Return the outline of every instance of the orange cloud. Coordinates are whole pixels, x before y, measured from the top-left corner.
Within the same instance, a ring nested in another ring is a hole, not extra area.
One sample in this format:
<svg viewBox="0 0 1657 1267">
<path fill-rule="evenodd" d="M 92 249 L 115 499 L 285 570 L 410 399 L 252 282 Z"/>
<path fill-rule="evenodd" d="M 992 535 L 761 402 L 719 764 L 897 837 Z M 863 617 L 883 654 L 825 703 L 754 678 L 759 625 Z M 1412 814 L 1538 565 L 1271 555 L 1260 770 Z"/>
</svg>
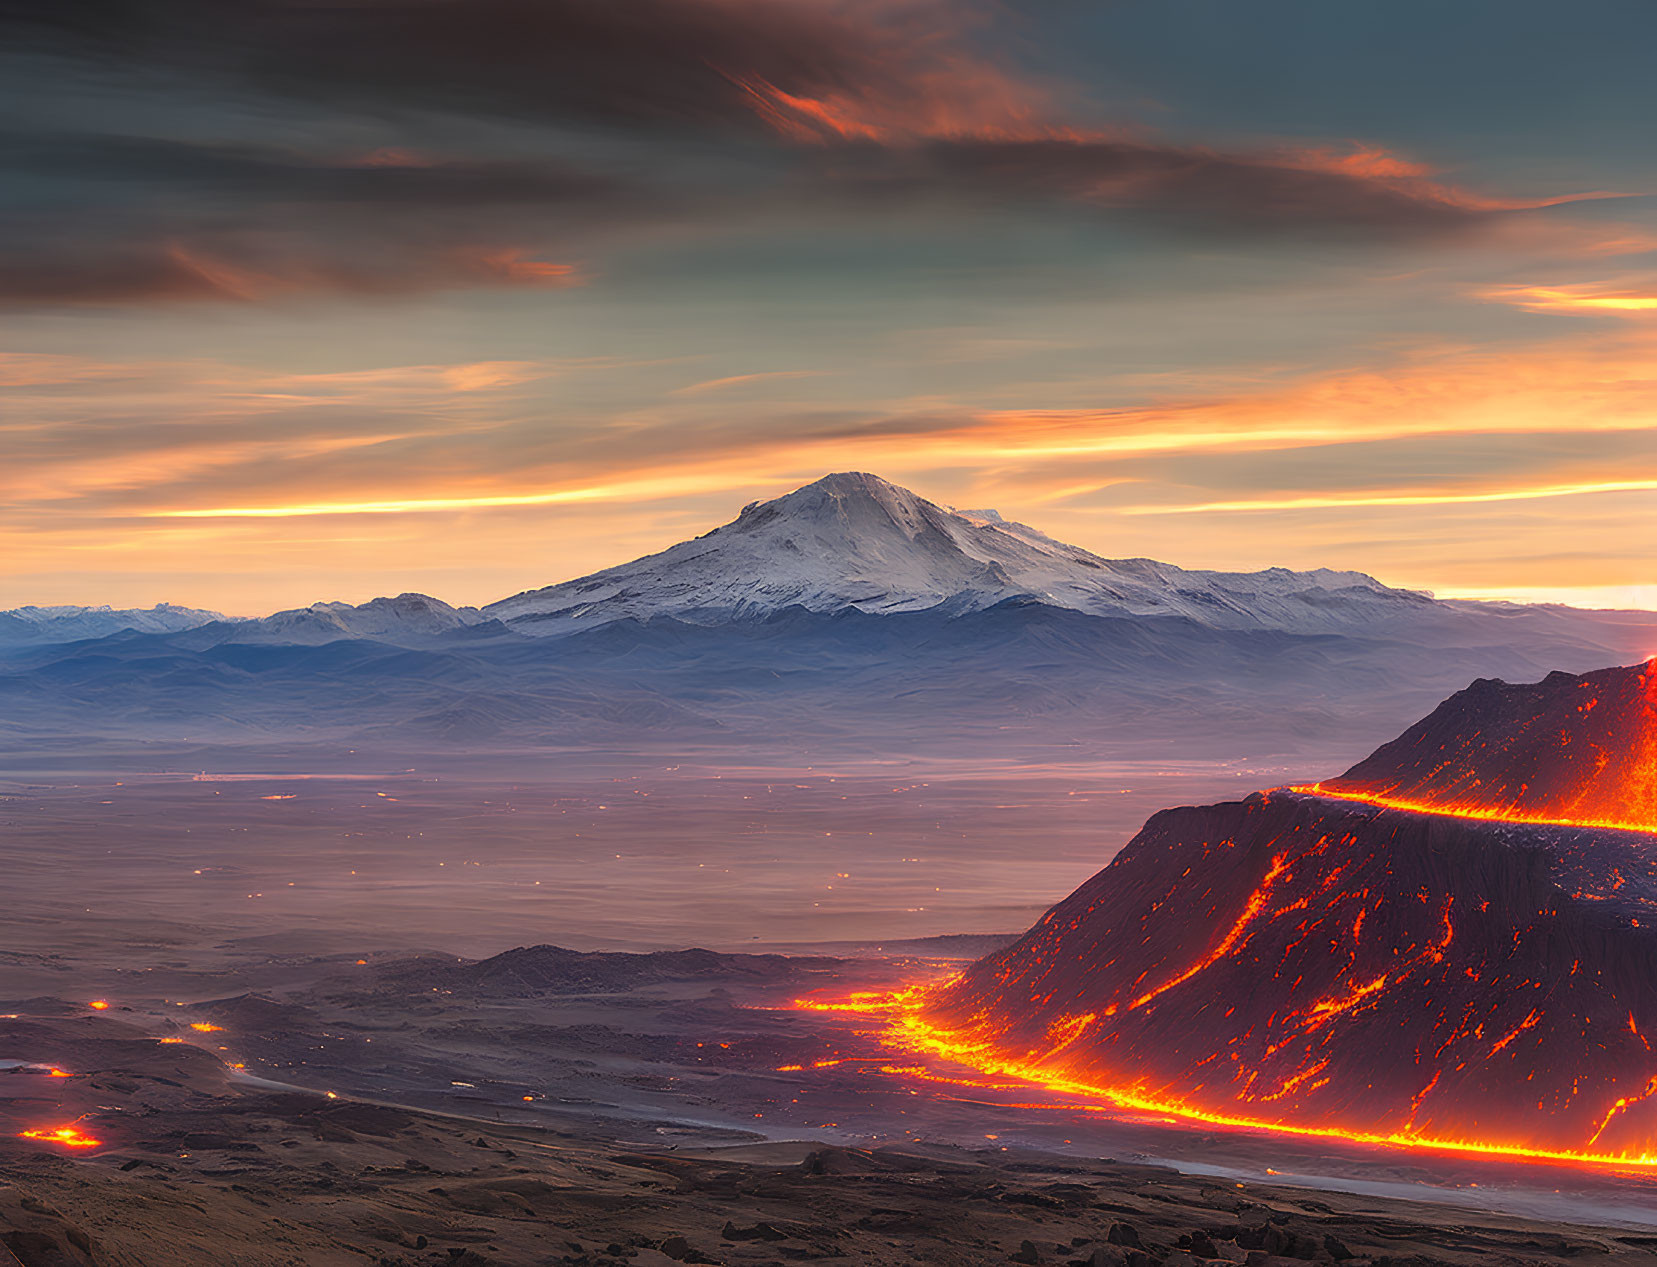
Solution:
<svg viewBox="0 0 1657 1267">
<path fill-rule="evenodd" d="M 832 469 L 872 469 L 956 505 L 988 505 L 1111 556 L 1145 555 L 1198 566 L 1355 566 L 1418 588 L 1622 592 L 1651 575 L 1650 499 L 1657 487 L 1657 334 L 1629 333 L 1492 348 L 1426 346 L 1384 362 L 1112 408 L 985 410 L 941 399 L 862 405 L 863 422 L 817 408 L 780 415 L 774 402 L 742 410 L 727 397 L 641 385 L 631 363 L 483 362 L 295 375 L 205 363 L 109 366 L 67 358 L 0 362 L 16 461 L 3 474 L 7 573 L 86 575 L 92 560 L 109 560 L 111 584 L 135 586 L 148 568 L 235 569 L 234 557 L 261 551 L 292 569 L 283 600 L 311 600 L 322 583 L 364 597 L 394 583 L 474 602 L 618 561 L 699 532 L 746 499 L 774 494 Z M 582 396 L 634 391 L 633 401 L 549 431 L 540 380 L 615 370 L 614 383 L 590 382 Z M 543 560 L 523 544 L 551 523 L 561 544 Z M 211 588 L 152 595 L 226 606 Z M 1220 513 L 1238 530 L 1212 531 Z"/>
<path fill-rule="evenodd" d="M 580 284 L 574 265 L 539 260 L 523 249 L 460 247 L 395 268 L 385 268 L 377 261 L 286 259 L 279 265 L 245 262 L 231 255 L 173 243 L 163 253 L 177 269 L 167 279 L 166 297 L 223 299 L 251 303 L 310 293 L 401 294 L 435 287 L 499 286 L 557 287 Z"/>
<path fill-rule="evenodd" d="M 1307 510 L 1358 507 L 1408 507 L 1536 500 L 1594 494 L 1639 491 L 1657 491 L 1657 478 L 1562 484 L 1549 484 L 1484 491 L 1441 490 L 1426 492 L 1246 499 L 1177 505 L 1127 506 L 1120 508 L 1120 513 L 1133 515 L 1203 513 L 1211 512 Z"/>
<path fill-rule="evenodd" d="M 526 463 L 496 424 L 498 393 L 517 391 L 558 369 L 538 362 L 489 362 L 310 375 L 235 375 L 221 367 L 216 385 L 226 410 L 238 399 L 276 407 L 328 402 L 429 418 L 399 434 L 379 424 L 339 443 L 383 445 L 381 490 L 364 486 L 356 496 L 298 496 L 155 507 L 146 514 L 190 518 L 410 513 L 572 503 L 623 497 L 675 497 L 692 488 L 708 491 L 758 480 L 757 468 L 806 472 L 853 464 L 879 470 L 995 470 L 1002 486 L 1033 502 L 1067 501 L 1107 486 L 1151 481 L 1143 469 L 1122 465 L 1156 459 L 1163 471 L 1177 471 L 1181 458 L 1423 442 L 1434 437 L 1484 437 L 1504 445 L 1526 435 L 1657 435 L 1657 345 L 1646 338 L 1565 340 L 1496 352 L 1453 346 L 1419 349 L 1386 368 L 1358 368 L 1303 376 L 1263 389 L 1159 401 L 1135 407 L 980 411 L 939 409 L 862 424 L 778 426 L 771 420 L 730 420 L 723 435 L 700 424 L 687 401 L 725 387 L 805 372 L 781 371 L 708 380 L 669 393 L 687 403 L 648 428 L 636 409 L 624 426 L 631 443 L 546 449 Z M 1403 507 L 1546 499 L 1645 488 L 1646 473 L 1628 470 L 1626 458 L 1618 470 L 1572 470 L 1570 479 L 1414 481 L 1405 487 L 1262 490 L 1246 498 L 1170 496 L 1115 512 L 1134 515 L 1218 511 Z M 233 460 L 238 444 L 263 461 L 277 444 L 316 453 L 320 438 L 284 434 L 191 448 L 209 466 Z M 399 467 L 398 441 L 443 436 L 441 462 Z M 93 464 L 118 472 L 119 455 L 103 455 Z M 468 442 L 471 429 L 488 441 Z"/>
<path fill-rule="evenodd" d="M 492 278 L 503 282 L 541 286 L 559 286 L 576 284 L 577 271 L 573 265 L 533 259 L 522 249 L 486 251 L 458 252 L 455 258 L 462 271 L 468 271 L 474 261 L 483 278 Z"/>
<path fill-rule="evenodd" d="M 16 353 L 0 353 L 0 389 L 57 386 L 129 377 L 131 373 L 128 367 L 67 355 Z"/>
<path fill-rule="evenodd" d="M 723 377 L 690 384 L 673 390 L 676 395 L 690 395 L 721 390 L 730 387 L 763 381 L 783 380 L 818 376 L 822 371 L 767 371 Z"/>
<path fill-rule="evenodd" d="M 140 495 L 152 487 L 207 481 L 217 473 L 250 472 L 440 435 L 453 436 L 497 426 L 504 403 L 527 384 L 596 365 L 586 361 L 482 361 L 303 374 L 202 361 L 112 363 L 86 357 L 0 355 L 0 433 L 11 433 L 10 460 L 0 471 L 0 490 L 17 505 L 100 494 Z"/>
<path fill-rule="evenodd" d="M 1581 283 L 1554 287 L 1514 285 L 1494 288 L 1481 292 L 1483 298 L 1505 303 L 1530 311 L 1557 313 L 1582 313 L 1598 315 L 1639 316 L 1657 313 L 1657 289 L 1647 283 L 1645 287 L 1618 287 L 1608 283 Z"/>
<path fill-rule="evenodd" d="M 1657 425 L 1657 347 L 1647 340 L 1570 340 L 1489 351 L 1457 345 L 1420 348 L 1384 369 L 1355 368 L 1306 376 L 1260 391 L 1178 400 L 1122 409 L 1009 410 L 981 414 L 965 425 L 927 436 L 942 451 L 957 444 L 988 460 L 1114 458 L 1224 450 L 1253 451 L 1443 435 L 1490 435 L 1550 432 L 1565 428 L 1580 431 L 1648 431 Z"/>
<path fill-rule="evenodd" d="M 373 514 L 401 514 L 533 506 L 547 506 L 632 499 L 648 500 L 690 492 L 702 492 L 718 486 L 703 476 L 662 476 L 581 487 L 571 487 L 534 492 L 482 494 L 355 502 L 334 502 L 290 505 L 166 510 L 150 512 L 149 518 L 197 519 L 245 518 L 254 519 Z"/>
</svg>

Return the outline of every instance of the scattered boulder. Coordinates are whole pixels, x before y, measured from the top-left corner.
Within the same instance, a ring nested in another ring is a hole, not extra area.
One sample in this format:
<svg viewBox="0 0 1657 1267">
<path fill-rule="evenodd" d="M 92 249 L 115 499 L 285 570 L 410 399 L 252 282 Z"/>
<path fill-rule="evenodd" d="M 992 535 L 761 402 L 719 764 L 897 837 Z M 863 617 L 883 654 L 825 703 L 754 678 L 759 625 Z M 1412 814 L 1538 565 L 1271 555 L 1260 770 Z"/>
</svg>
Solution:
<svg viewBox="0 0 1657 1267">
<path fill-rule="evenodd" d="M 761 1222 L 747 1228 L 740 1228 L 728 1219 L 721 1233 L 723 1239 L 731 1241 L 745 1241 L 754 1240 L 777 1241 L 789 1239 L 787 1233 L 768 1223 Z"/>
</svg>

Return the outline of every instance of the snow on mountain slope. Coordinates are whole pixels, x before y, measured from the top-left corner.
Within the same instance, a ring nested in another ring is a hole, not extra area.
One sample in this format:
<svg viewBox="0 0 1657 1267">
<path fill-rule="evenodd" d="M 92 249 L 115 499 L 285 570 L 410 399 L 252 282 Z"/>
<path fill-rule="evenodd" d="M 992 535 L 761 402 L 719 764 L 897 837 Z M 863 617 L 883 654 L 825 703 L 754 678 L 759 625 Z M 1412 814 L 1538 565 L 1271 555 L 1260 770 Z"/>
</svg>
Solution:
<svg viewBox="0 0 1657 1267">
<path fill-rule="evenodd" d="M 145 633 L 172 633 L 227 619 L 218 613 L 163 603 L 149 609 L 114 609 L 108 606 L 27 606 L 0 613 L 0 642 L 14 644 L 56 643 L 103 637 L 126 631 Z"/>
<path fill-rule="evenodd" d="M 1277 628 L 1305 632 L 1342 631 L 1385 614 L 1439 606 L 1425 595 L 1392 589 L 1359 572 L 1270 570 L 1253 574 L 1192 571 L 1146 559 L 1108 560 L 987 511 L 953 512 L 868 473 L 836 473 L 773 501 L 751 504 L 732 522 L 668 550 L 582 578 L 513 596 L 482 609 L 525 634 L 558 635 L 620 619 L 669 615 L 699 624 L 760 617 L 789 606 L 827 612 L 852 607 L 877 615 L 933 608 L 962 612 L 985 609 L 1010 598 L 1028 598 L 1094 615 L 1183 616 L 1214 628 Z"/>
</svg>

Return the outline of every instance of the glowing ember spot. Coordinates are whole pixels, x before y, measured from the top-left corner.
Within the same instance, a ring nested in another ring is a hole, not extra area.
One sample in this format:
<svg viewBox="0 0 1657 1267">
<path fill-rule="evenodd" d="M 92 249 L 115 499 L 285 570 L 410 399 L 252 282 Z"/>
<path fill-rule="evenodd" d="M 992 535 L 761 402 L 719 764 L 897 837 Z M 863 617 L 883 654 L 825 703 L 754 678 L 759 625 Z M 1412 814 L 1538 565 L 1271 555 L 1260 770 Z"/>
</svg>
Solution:
<svg viewBox="0 0 1657 1267">
<path fill-rule="evenodd" d="M 25 1130 L 19 1133 L 19 1138 L 58 1145 L 77 1149 L 101 1147 L 103 1141 L 84 1134 L 74 1124 L 55 1128 L 37 1128 Z"/>
<path fill-rule="evenodd" d="M 191 1029 L 202 1033 L 221 1032 L 224 1027 L 208 1022 L 195 1022 L 190 1025 Z"/>
<path fill-rule="evenodd" d="M 105 1000 L 96 1000 L 91 1002 L 87 1005 L 94 1010 L 100 1011 L 107 1010 L 111 1005 Z"/>
<path fill-rule="evenodd" d="M 981 1034 L 934 1025 L 923 1014 L 929 994 L 952 985 L 958 978 L 891 992 L 861 992 L 836 1000 L 801 998 L 793 1002 L 794 1009 L 876 1018 L 882 1026 L 868 1035 L 910 1059 L 937 1059 L 970 1071 L 970 1076 L 929 1078 L 990 1090 L 1005 1088 L 1008 1077 L 1020 1085 L 1078 1099 L 1086 1111 L 1148 1113 L 1208 1125 L 1303 1138 L 1482 1157 L 1531 1160 L 1593 1166 L 1657 1168 L 1657 1152 L 1598 1152 L 1593 1149 L 1606 1124 L 1638 1096 L 1615 1104 L 1597 1133 L 1580 1149 L 1541 1148 L 1503 1141 L 1442 1137 L 1408 1128 L 1399 1131 L 1365 1130 L 1329 1124 L 1298 1123 L 1206 1106 L 1141 1087 L 1112 1085 L 1032 1059 L 1003 1053 Z M 889 1066 L 891 1073 L 909 1076 L 912 1066 Z M 1436 1078 L 1417 1096 L 1417 1108 L 1436 1082 Z M 1315 1067 L 1301 1075 L 1303 1081 L 1319 1072 Z M 1657 1093 L 1657 1079 L 1647 1093 Z"/>
</svg>

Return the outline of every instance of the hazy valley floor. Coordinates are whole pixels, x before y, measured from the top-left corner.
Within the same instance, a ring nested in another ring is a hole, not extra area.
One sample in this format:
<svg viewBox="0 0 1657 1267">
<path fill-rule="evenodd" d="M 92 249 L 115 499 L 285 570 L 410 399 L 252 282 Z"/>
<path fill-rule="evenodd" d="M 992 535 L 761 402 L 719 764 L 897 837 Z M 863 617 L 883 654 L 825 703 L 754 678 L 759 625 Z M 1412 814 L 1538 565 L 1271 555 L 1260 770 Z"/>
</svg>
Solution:
<svg viewBox="0 0 1657 1267">
<path fill-rule="evenodd" d="M 1018 930 L 1107 861 L 1152 812 L 1168 804 L 1212 800 L 1308 774 L 1311 762 L 1183 762 L 1157 755 L 1072 766 L 901 762 L 825 768 L 671 764 L 592 771 L 547 762 L 506 775 L 303 762 L 265 754 L 266 765 L 222 766 L 205 777 L 182 769 L 14 773 L 0 785 L 0 820 L 12 900 L 0 917 L 0 946 L 10 953 L 87 963 L 135 943 L 204 967 L 268 950 L 262 939 L 275 936 L 282 954 L 428 948 L 479 956 L 548 940 L 588 948 L 647 949 L 700 945 L 733 948 Z"/>
</svg>

